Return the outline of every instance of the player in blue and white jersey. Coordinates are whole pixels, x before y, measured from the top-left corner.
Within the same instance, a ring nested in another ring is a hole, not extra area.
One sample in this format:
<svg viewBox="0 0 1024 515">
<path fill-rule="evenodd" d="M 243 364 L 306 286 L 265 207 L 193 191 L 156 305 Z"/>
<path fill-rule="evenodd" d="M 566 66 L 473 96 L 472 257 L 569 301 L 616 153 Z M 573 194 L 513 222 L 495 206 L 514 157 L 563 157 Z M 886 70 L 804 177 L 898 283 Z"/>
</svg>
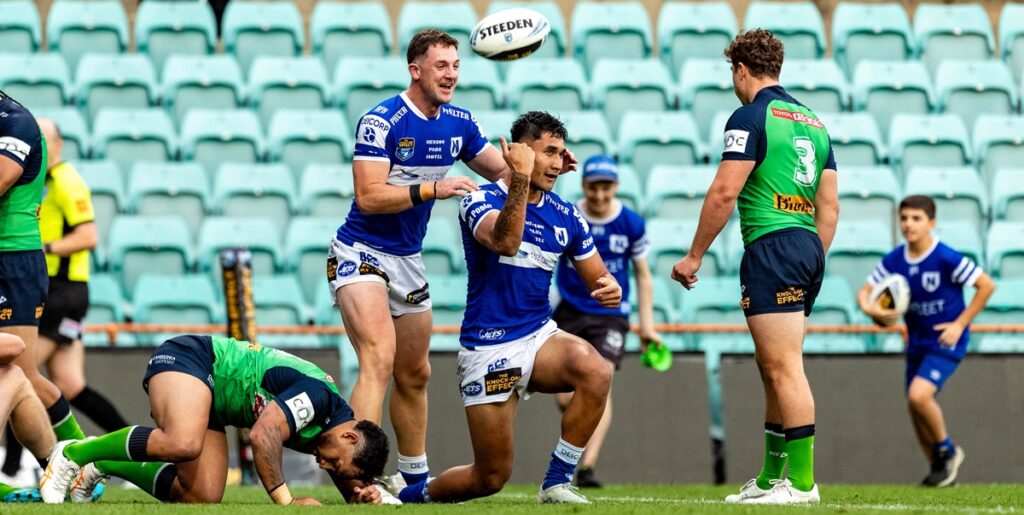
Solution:
<svg viewBox="0 0 1024 515">
<path fill-rule="evenodd" d="M 612 373 L 596 350 L 584 340 L 558 329 L 552 320 L 548 297 L 552 276 L 561 256 L 568 255 L 595 300 L 608 309 L 618 309 L 622 289 L 608 271 L 596 249 L 586 221 L 575 207 L 550 192 L 568 154 L 565 146 L 566 130 L 560 121 L 545 112 L 528 112 L 519 117 L 511 129 L 513 144 L 501 144 L 512 173 L 509 180 L 486 186 L 462 199 L 460 219 L 469 275 L 467 309 L 461 329 L 458 374 L 474 451 L 475 463 L 446 470 L 434 480 L 409 485 L 398 494 L 403 502 L 457 502 L 490 495 L 500 491 L 511 475 L 513 460 L 513 429 L 518 401 L 534 392 L 551 393 L 576 392 L 563 416 L 561 434 L 540 491 L 540 502 L 588 503 L 570 484 L 575 467 L 604 410 Z"/>
<path fill-rule="evenodd" d="M 433 202 L 479 189 L 470 178 L 445 176 L 457 159 L 491 182 L 509 172 L 501 154 L 487 140 L 469 111 L 450 104 L 459 76 L 458 42 L 445 32 L 427 29 L 416 34 L 409 43 L 407 55 L 411 84 L 404 92 L 380 103 L 361 118 L 357 126 L 353 168 L 355 199 L 347 217 L 332 242 L 327 265 L 327 279 L 359 361 L 360 372 L 352 394 L 354 411 L 361 417 L 381 424 L 384 397 L 390 381 L 395 380 L 389 407 L 397 438 L 399 473 L 408 482 L 429 477 L 425 446 L 427 418 L 427 384 L 430 374 L 428 355 L 432 323 L 430 296 L 420 252 Z"/>
<path fill-rule="evenodd" d="M 931 234 L 936 226 L 934 201 L 927 196 L 913 195 L 902 200 L 899 207 L 899 225 L 906 242 L 885 256 L 867 279 L 867 283 L 858 293 L 858 302 L 862 310 L 879 324 L 890 326 L 897 323 L 898 315 L 895 310 L 882 308 L 869 300 L 872 288 L 890 274 L 900 274 L 908 280 L 911 294 L 909 308 L 904 316 L 908 332 L 907 361 L 905 380 L 909 410 L 920 445 L 931 465 L 931 471 L 921 484 L 926 486 L 943 487 L 954 483 L 964 456 L 963 448 L 955 445 L 949 436 L 941 409 L 935 398 L 966 354 L 970 334 L 969 323 L 984 308 L 996 285 L 976 263 L 940 241 Z M 963 288 L 973 286 L 977 291 L 971 303 L 965 307 Z"/>
<path fill-rule="evenodd" d="M 577 203 L 577 209 L 589 225 L 598 251 L 608 270 L 622 287 L 624 299 L 629 298 L 629 271 L 631 263 L 637 281 L 641 349 L 646 350 L 649 342 L 660 342 L 661 338 L 654 328 L 653 305 L 653 280 L 647 262 L 648 242 L 643 218 L 616 199 L 618 187 L 618 164 L 611 156 L 597 154 L 588 159 L 583 167 L 583 186 L 584 198 Z M 610 370 L 618 370 L 625 354 L 624 341 L 630 329 L 629 318 L 631 307 L 625 300 L 616 310 L 604 307 L 590 296 L 590 292 L 572 265 L 572 260 L 563 255 L 559 263 L 556 282 L 561 299 L 552 316 L 559 328 L 586 340 L 601 354 Z M 587 450 L 578 467 L 575 480 L 578 487 L 600 487 L 594 472 L 601 448 L 611 424 L 612 403 L 609 395 L 604 415 L 587 445 Z M 565 410 L 573 394 L 566 393 L 555 396 L 559 407 Z"/>
</svg>

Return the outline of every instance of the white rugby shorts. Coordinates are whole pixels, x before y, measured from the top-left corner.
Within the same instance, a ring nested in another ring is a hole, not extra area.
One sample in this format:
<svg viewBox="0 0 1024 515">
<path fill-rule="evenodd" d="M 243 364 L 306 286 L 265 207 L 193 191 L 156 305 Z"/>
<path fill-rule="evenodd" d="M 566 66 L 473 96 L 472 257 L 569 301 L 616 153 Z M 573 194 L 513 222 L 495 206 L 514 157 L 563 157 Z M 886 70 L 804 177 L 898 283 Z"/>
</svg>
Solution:
<svg viewBox="0 0 1024 515">
<path fill-rule="evenodd" d="M 471 350 L 464 347 L 459 350 L 457 371 L 462 398 L 465 406 L 505 402 L 516 392 L 523 400 L 528 399 L 531 393 L 527 389 L 533 370 L 536 355 L 547 340 L 560 331 L 553 320 L 549 320 L 546 324 L 536 331 L 522 338 L 501 344 L 482 347 Z"/>
<path fill-rule="evenodd" d="M 396 256 L 382 252 L 357 242 L 350 246 L 334 237 L 328 253 L 327 268 L 327 278 L 331 289 L 333 306 L 337 307 L 337 290 L 349 284 L 374 281 L 384 284 L 388 290 L 389 307 L 392 316 L 421 312 L 432 309 L 428 285 L 425 276 L 425 268 L 420 254 L 405 256 Z"/>
</svg>

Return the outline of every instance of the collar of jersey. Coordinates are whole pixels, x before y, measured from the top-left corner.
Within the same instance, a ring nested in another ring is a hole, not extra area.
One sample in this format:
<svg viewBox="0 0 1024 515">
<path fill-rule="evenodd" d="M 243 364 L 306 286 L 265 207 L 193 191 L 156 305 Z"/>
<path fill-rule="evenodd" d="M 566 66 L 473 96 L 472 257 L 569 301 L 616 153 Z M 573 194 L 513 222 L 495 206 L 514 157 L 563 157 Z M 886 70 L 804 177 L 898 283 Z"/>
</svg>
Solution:
<svg viewBox="0 0 1024 515">
<path fill-rule="evenodd" d="M 600 225 L 608 224 L 618 218 L 622 214 L 623 204 L 617 199 L 613 199 L 613 209 L 611 214 L 605 218 L 597 219 L 589 215 L 584 208 L 585 200 L 581 198 L 576 205 L 582 217 L 587 220 L 588 223 Z"/>
<path fill-rule="evenodd" d="M 429 120 L 415 105 L 408 97 L 404 91 L 399 94 L 402 100 L 410 110 L 414 114 L 420 118 L 424 120 Z M 432 119 L 439 119 L 441 115 L 441 111 L 439 107 L 438 114 Z"/>
<path fill-rule="evenodd" d="M 939 239 L 935 237 L 932 246 L 918 258 L 914 259 L 911 258 L 909 252 L 909 244 L 905 243 L 903 251 L 904 251 L 904 258 L 908 265 L 915 265 L 919 264 L 929 257 L 936 248 L 939 243 Z"/>
<path fill-rule="evenodd" d="M 496 183 L 506 196 L 508 195 L 508 186 L 502 177 Z M 539 208 L 543 206 L 547 197 L 547 192 L 541 192 L 542 194 L 541 199 L 536 206 Z"/>
</svg>

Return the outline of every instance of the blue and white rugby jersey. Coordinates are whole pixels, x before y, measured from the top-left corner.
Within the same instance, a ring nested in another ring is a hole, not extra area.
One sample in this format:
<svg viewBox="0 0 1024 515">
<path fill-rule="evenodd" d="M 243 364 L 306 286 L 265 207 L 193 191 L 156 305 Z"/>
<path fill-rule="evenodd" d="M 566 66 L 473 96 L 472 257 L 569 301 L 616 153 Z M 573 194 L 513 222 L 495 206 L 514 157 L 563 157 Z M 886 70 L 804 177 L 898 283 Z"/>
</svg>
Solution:
<svg viewBox="0 0 1024 515">
<path fill-rule="evenodd" d="M 937 342 L 941 332 L 934 329 L 935 324 L 954 321 L 965 309 L 963 288 L 973 286 L 983 272 L 974 262 L 936 239 L 931 249 L 916 259 L 909 258 L 906 244 L 898 246 L 881 260 L 867 280 L 873 287 L 890 273 L 904 275 L 910 285 L 911 301 L 905 317 L 909 341 L 908 352 L 944 352 L 957 359 L 962 358 L 966 351 L 970 330 L 966 328 L 955 348 L 950 351 Z"/>
<path fill-rule="evenodd" d="M 629 268 L 631 260 L 644 259 L 649 249 L 649 243 L 646 237 L 644 220 L 640 215 L 616 201 L 617 206 L 609 218 L 597 219 L 587 216 L 580 201 L 576 208 L 589 224 L 596 248 L 607 268 L 621 286 L 623 300 L 619 309 L 606 308 L 590 296 L 590 291 L 583 282 L 569 260 L 564 255 L 560 261 L 556 278 L 556 283 L 562 300 L 582 313 L 601 316 L 629 316 L 632 307 L 626 300 L 629 294 Z"/>
<path fill-rule="evenodd" d="M 528 204 L 523 238 L 517 256 L 507 257 L 494 253 L 476 241 L 473 235 L 479 224 L 488 213 L 501 210 L 507 198 L 507 184 L 502 180 L 464 197 L 460 205 L 460 222 L 468 270 L 468 284 L 467 307 L 462 325 L 460 343 L 469 348 L 499 344 L 522 338 L 536 331 L 549 321 L 551 313 L 548 295 L 552 276 L 563 253 L 579 260 L 591 257 L 596 251 L 588 225 L 574 206 L 552 193 L 543 193 L 539 204 Z"/>
<path fill-rule="evenodd" d="M 449 104 L 442 105 L 436 117 L 428 120 L 403 93 L 382 102 L 359 120 L 357 128 L 354 161 L 376 161 L 389 163 L 391 167 L 387 183 L 391 185 L 406 186 L 442 180 L 456 160 L 470 161 L 480 154 L 490 144 L 469 111 Z M 408 210 L 389 214 L 362 214 L 354 201 L 345 222 L 337 231 L 338 240 L 349 245 L 358 242 L 392 255 L 405 256 L 420 253 L 434 200 L 429 200 Z"/>
</svg>

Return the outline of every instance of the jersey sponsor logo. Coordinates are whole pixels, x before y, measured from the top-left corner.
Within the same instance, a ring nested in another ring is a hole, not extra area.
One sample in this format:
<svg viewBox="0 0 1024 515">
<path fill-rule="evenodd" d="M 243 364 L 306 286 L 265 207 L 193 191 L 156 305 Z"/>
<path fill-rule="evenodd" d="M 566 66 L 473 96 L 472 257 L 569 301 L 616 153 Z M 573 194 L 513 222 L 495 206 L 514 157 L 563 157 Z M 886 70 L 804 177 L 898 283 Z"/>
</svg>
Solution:
<svg viewBox="0 0 1024 515">
<path fill-rule="evenodd" d="M 483 386 L 478 382 L 474 382 L 463 386 L 461 389 L 463 395 L 467 397 L 472 397 L 478 395 L 483 392 Z"/>
<path fill-rule="evenodd" d="M 620 349 L 623 345 L 623 335 L 620 331 L 610 330 L 606 335 L 605 343 L 612 349 L 616 350 Z"/>
<path fill-rule="evenodd" d="M 376 147 L 380 148 L 384 148 L 387 134 L 391 127 L 386 121 L 377 116 L 372 116 L 368 115 L 363 117 L 360 123 L 358 134 L 357 143 Z"/>
<path fill-rule="evenodd" d="M 176 357 L 171 355 L 154 355 L 148 362 L 148 366 L 167 365 L 173 365 L 176 361 Z"/>
<path fill-rule="evenodd" d="M 484 329 L 479 331 L 478 335 L 479 339 L 486 341 L 490 341 L 499 339 L 505 335 L 505 330 L 500 328 L 490 328 L 488 329 Z"/>
<path fill-rule="evenodd" d="M 25 161 L 31 151 L 31 146 L 22 140 L 11 136 L 0 137 L 0 151 L 5 151 L 12 154 L 20 160 Z"/>
<path fill-rule="evenodd" d="M 793 141 L 795 150 L 798 157 L 798 162 L 795 169 L 794 180 L 798 183 L 809 186 L 813 185 L 817 174 L 817 160 L 816 151 L 813 143 L 809 138 L 803 137 L 795 137 Z"/>
<path fill-rule="evenodd" d="M 609 240 L 609 246 L 610 250 L 614 253 L 625 253 L 627 249 L 629 244 L 628 237 L 625 235 L 615 234 L 611 234 Z"/>
<path fill-rule="evenodd" d="M 774 193 L 774 208 L 787 212 L 798 214 L 813 214 L 815 210 L 814 204 L 807 198 L 794 195 L 789 195 Z"/>
<path fill-rule="evenodd" d="M 802 302 L 804 299 L 805 292 L 803 288 L 790 287 L 785 290 L 776 293 L 777 304 L 780 305 Z"/>
<path fill-rule="evenodd" d="M 932 380 L 937 382 L 937 381 L 941 380 L 942 376 L 941 372 L 937 369 L 932 369 L 929 374 L 929 375 Z"/>
<path fill-rule="evenodd" d="M 509 358 L 501 358 L 488 365 L 487 372 L 490 373 L 501 369 L 507 365 L 509 361 Z"/>
<path fill-rule="evenodd" d="M 254 397 L 252 408 L 252 411 L 255 418 L 258 418 L 266 407 L 267 403 L 266 397 L 260 393 L 257 392 Z"/>
<path fill-rule="evenodd" d="M 393 125 L 397 123 L 402 117 L 408 113 L 408 109 L 404 106 L 403 106 L 391 117 L 389 121 Z"/>
<path fill-rule="evenodd" d="M 920 316 L 924 317 L 937 315 L 944 312 L 944 299 L 940 299 L 936 300 L 923 302 L 913 302 L 909 305 L 908 312 Z"/>
<path fill-rule="evenodd" d="M 441 108 L 441 112 L 446 115 L 465 120 L 472 121 L 472 120 L 468 113 L 451 108 L 452 107 L 442 106 Z"/>
<path fill-rule="evenodd" d="M 732 152 L 745 153 L 746 151 L 747 141 L 749 137 L 749 131 L 735 130 L 727 130 L 724 134 L 725 152 Z"/>
<path fill-rule="evenodd" d="M 380 105 L 376 107 L 373 111 L 374 113 L 381 114 L 385 114 L 388 112 L 388 108 L 385 106 Z"/>
<path fill-rule="evenodd" d="M 359 267 L 359 271 L 360 275 L 376 275 L 380 277 L 386 281 L 384 282 L 390 283 L 389 276 L 378 267 L 365 262 L 362 262 Z"/>
<path fill-rule="evenodd" d="M 823 123 L 819 119 L 797 111 L 790 111 L 776 108 L 772 108 L 771 111 L 773 116 L 786 119 L 797 123 L 801 123 L 821 129 L 824 128 Z"/>
<path fill-rule="evenodd" d="M 746 310 L 750 308 L 751 298 L 748 296 L 746 296 L 742 298 L 741 297 L 740 304 L 741 309 Z"/>
<path fill-rule="evenodd" d="M 78 339 L 81 335 L 82 331 L 82 324 L 78 321 L 64 317 L 60 322 L 57 330 L 60 335 L 72 340 Z"/>
<path fill-rule="evenodd" d="M 339 276 L 346 277 L 353 274 L 357 269 L 357 264 L 353 261 L 350 260 L 343 262 L 339 268 Z"/>
<path fill-rule="evenodd" d="M 557 242 L 563 246 L 567 246 L 569 238 L 568 237 L 567 229 L 562 227 L 555 226 L 553 228 Z"/>
<path fill-rule="evenodd" d="M 289 409 L 293 416 L 295 422 L 296 430 L 304 428 L 312 421 L 315 414 L 315 410 L 309 397 L 305 391 L 285 401 L 285 404 Z"/>
<path fill-rule="evenodd" d="M 395 154 L 398 159 L 405 161 L 411 158 L 415 152 L 415 139 L 410 137 L 404 137 L 399 140 L 396 149 Z"/>
<path fill-rule="evenodd" d="M 259 351 L 261 348 L 261 344 L 260 344 L 256 342 L 250 342 L 248 345 L 248 349 L 251 351 Z"/>
<path fill-rule="evenodd" d="M 5 296 L 1 295 L 0 296 L 0 304 L 6 303 L 8 299 Z"/>
<path fill-rule="evenodd" d="M 0 321 L 7 321 L 13 319 L 13 308 L 2 308 L 0 311 Z"/>
<path fill-rule="evenodd" d="M 380 267 L 380 263 L 378 259 L 374 256 L 370 254 L 361 251 L 359 254 L 360 259 L 363 263 L 367 263 L 373 266 Z"/>
<path fill-rule="evenodd" d="M 406 303 L 411 304 L 415 304 L 417 305 L 422 303 L 430 298 L 429 288 L 429 284 L 424 284 L 423 287 L 410 292 L 406 296 Z"/>
<path fill-rule="evenodd" d="M 935 271 L 921 273 L 922 286 L 928 293 L 934 292 L 938 289 L 941 283 L 941 276 L 939 272 Z"/>
<path fill-rule="evenodd" d="M 496 371 L 489 373 L 484 376 L 484 388 L 487 396 L 498 395 L 505 393 L 511 392 L 522 377 L 522 369 L 518 367 L 505 370 Z"/>
<path fill-rule="evenodd" d="M 452 137 L 450 141 L 450 154 L 453 158 L 459 155 L 461 151 L 463 144 L 463 139 L 460 135 L 456 137 Z"/>
<path fill-rule="evenodd" d="M 332 375 L 328 374 L 325 374 L 324 379 L 325 380 L 330 383 L 334 385 L 335 381 Z"/>
<path fill-rule="evenodd" d="M 333 281 L 337 279 L 338 261 L 336 257 L 330 256 L 327 261 L 326 273 L 328 281 Z"/>
</svg>

